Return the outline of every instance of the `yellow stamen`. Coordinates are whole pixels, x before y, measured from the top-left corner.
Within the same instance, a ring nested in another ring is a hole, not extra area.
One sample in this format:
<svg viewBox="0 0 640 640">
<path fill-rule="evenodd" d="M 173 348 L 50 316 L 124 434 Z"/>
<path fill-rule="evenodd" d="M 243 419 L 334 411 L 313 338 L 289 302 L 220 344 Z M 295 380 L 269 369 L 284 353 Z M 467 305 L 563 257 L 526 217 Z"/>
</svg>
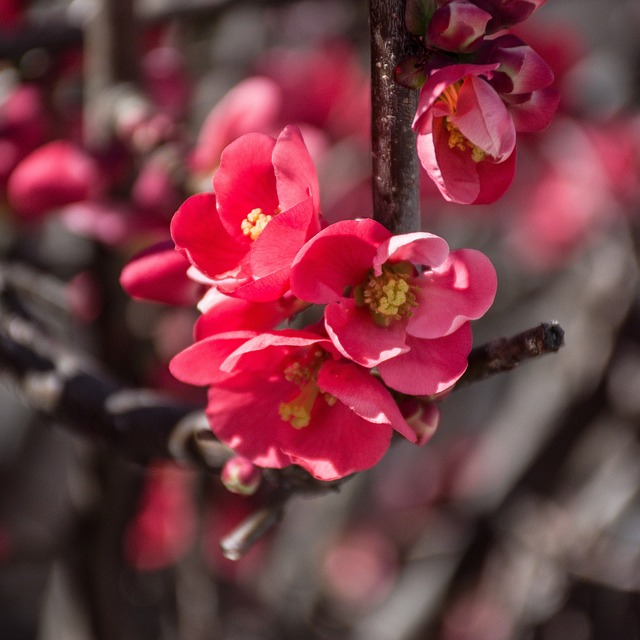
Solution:
<svg viewBox="0 0 640 640">
<path fill-rule="evenodd" d="M 319 392 L 319 389 L 315 381 L 311 381 L 302 387 L 300 393 L 293 399 L 286 403 L 281 403 L 279 407 L 279 416 L 286 422 L 290 422 L 293 427 L 297 429 L 303 428 L 309 425 L 311 418 L 311 411 Z"/>
<path fill-rule="evenodd" d="M 244 235 L 248 235 L 251 240 L 256 240 L 267 224 L 272 218 L 272 216 L 264 214 L 260 208 L 254 208 L 241 223 L 241 228 Z"/>
<path fill-rule="evenodd" d="M 376 323 L 382 326 L 389 326 L 392 321 L 411 316 L 413 307 L 418 305 L 415 294 L 415 286 L 409 284 L 408 279 L 413 276 L 413 268 L 410 263 L 402 262 L 392 265 L 387 263 L 382 266 L 382 273 L 378 276 L 374 275 L 372 269 L 368 274 L 364 283 L 356 287 L 354 291 L 354 298 L 358 306 L 368 306 Z"/>
<path fill-rule="evenodd" d="M 470 150 L 473 162 L 481 162 L 487 155 L 485 151 L 471 142 L 459 129 L 455 123 L 451 121 L 451 116 L 455 115 L 457 108 L 457 103 L 462 80 L 456 83 L 447 87 L 439 97 L 438 100 L 447 104 L 451 112 L 450 116 L 445 116 L 444 123 L 447 130 L 449 132 L 448 145 L 451 149 L 456 148 L 462 151 Z"/>
<path fill-rule="evenodd" d="M 329 406 L 335 404 L 336 398 L 328 393 L 321 393 L 317 383 L 318 373 L 324 361 L 330 356 L 320 348 L 312 348 L 297 354 L 296 358 L 286 366 L 283 372 L 286 380 L 293 383 L 300 388 L 300 392 L 289 402 L 284 402 L 279 405 L 279 414 L 282 420 L 289 422 L 294 428 L 299 429 L 306 427 L 310 424 L 312 410 L 319 393 Z"/>
<path fill-rule="evenodd" d="M 264 214 L 261 208 L 254 208 L 241 223 L 241 229 L 244 235 L 248 235 L 252 241 L 256 240 L 269 222 L 273 217 L 273 215 Z M 276 215 L 280 212 L 277 210 L 273 213 Z"/>
</svg>

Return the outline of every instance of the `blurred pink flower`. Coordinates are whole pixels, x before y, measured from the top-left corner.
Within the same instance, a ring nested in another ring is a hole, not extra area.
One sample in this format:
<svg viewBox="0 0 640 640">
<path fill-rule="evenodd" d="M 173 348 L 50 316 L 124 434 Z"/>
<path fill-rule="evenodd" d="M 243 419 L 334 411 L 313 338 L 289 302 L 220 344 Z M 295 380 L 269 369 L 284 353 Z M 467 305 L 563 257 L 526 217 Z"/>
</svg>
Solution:
<svg viewBox="0 0 640 640">
<path fill-rule="evenodd" d="M 105 186 L 98 165 L 89 154 L 70 142 L 60 140 L 43 145 L 21 160 L 11 174 L 7 187 L 10 204 L 18 214 L 27 219 L 34 219 L 52 210 L 68 204 L 95 198 L 101 194 Z"/>
</svg>

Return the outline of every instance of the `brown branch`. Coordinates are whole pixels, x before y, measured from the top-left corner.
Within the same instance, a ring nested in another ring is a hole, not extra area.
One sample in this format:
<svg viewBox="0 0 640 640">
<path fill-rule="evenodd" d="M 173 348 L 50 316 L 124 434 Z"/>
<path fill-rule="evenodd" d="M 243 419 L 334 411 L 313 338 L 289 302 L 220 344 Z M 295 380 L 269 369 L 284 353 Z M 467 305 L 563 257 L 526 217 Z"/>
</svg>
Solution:
<svg viewBox="0 0 640 640">
<path fill-rule="evenodd" d="M 373 202 L 374 218 L 394 233 L 418 232 L 420 225 L 419 196 L 419 165 L 416 150 L 416 138 L 411 125 L 417 107 L 418 91 L 399 86 L 394 80 L 394 71 L 401 59 L 414 51 L 415 44 L 404 25 L 404 0 L 370 0 L 371 75 L 372 117 Z"/>
<path fill-rule="evenodd" d="M 509 338 L 498 338 L 472 350 L 469 357 L 467 370 L 455 386 L 458 388 L 482 380 L 492 375 L 511 370 L 524 361 L 550 353 L 556 352 L 564 345 L 564 329 L 556 322 L 548 322 L 539 325 Z"/>
</svg>

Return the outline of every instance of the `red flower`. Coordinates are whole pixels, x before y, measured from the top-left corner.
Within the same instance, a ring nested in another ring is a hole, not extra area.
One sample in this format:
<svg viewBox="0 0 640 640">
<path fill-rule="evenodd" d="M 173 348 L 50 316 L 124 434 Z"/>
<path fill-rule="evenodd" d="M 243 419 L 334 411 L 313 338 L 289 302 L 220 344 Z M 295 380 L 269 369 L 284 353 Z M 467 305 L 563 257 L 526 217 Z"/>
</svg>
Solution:
<svg viewBox="0 0 640 640">
<path fill-rule="evenodd" d="M 220 166 L 213 180 L 215 194 L 205 193 L 192 196 L 177 211 L 172 221 L 171 232 L 177 248 L 185 254 L 191 263 L 200 273 L 214 281 L 220 281 L 219 289 L 246 299 L 257 301 L 275 300 L 287 292 L 290 264 L 298 250 L 319 228 L 319 188 L 314 166 L 297 128 L 289 126 L 284 129 L 277 140 L 263 134 L 247 134 L 228 146 L 223 153 Z"/>
<path fill-rule="evenodd" d="M 185 382 L 210 385 L 207 413 L 213 431 L 217 437 L 257 466 L 279 468 L 297 463 L 321 480 L 332 480 L 374 466 L 387 451 L 393 428 L 415 443 L 416 435 L 403 417 L 389 392 L 369 371 L 341 358 L 328 338 L 309 331 L 286 330 L 281 332 L 269 332 L 246 339 L 248 332 L 216 335 L 198 342 L 176 356 L 171 363 L 172 373 Z"/>
<path fill-rule="evenodd" d="M 344 356 L 365 367 L 376 367 L 387 385 L 409 395 L 432 395 L 443 391 L 453 385 L 466 369 L 466 361 L 471 345 L 471 334 L 468 321 L 482 316 L 492 303 L 496 289 L 496 274 L 489 260 L 480 252 L 465 248 L 451 253 L 444 239 L 429 233 L 412 233 L 395 236 L 375 220 L 361 220 L 337 222 L 321 231 L 304 246 L 294 261 L 291 272 L 292 293 L 305 301 L 325 304 L 325 327 L 335 346 Z"/>
</svg>

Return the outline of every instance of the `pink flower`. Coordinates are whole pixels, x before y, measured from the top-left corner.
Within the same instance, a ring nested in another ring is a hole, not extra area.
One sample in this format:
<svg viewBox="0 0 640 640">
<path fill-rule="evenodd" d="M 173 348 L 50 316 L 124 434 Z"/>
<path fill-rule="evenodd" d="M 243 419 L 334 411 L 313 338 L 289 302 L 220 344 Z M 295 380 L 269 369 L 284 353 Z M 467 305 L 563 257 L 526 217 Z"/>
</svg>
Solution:
<svg viewBox="0 0 640 640">
<path fill-rule="evenodd" d="M 211 173 L 218 167 L 221 154 L 225 147 L 242 135 L 252 132 L 269 132 L 275 128 L 282 101 L 281 91 L 277 84 L 269 78 L 257 76 L 246 79 L 238 84 L 225 95 L 209 113 L 200 131 L 192 159 L 192 165 L 196 172 Z"/>
<path fill-rule="evenodd" d="M 434 70 L 422 89 L 413 127 L 418 134 L 417 147 L 421 164 L 446 200 L 463 204 L 485 204 L 493 202 L 502 196 L 511 183 L 515 173 L 516 131 L 540 131 L 548 125 L 558 105 L 560 95 L 551 85 L 554 74 L 539 55 L 516 36 L 507 35 L 491 40 L 486 40 L 474 56 L 475 64 L 454 64 Z"/>
<path fill-rule="evenodd" d="M 257 466 L 275 468 L 298 464 L 321 480 L 333 480 L 374 466 L 386 452 L 394 429 L 415 443 L 417 436 L 402 416 L 390 393 L 369 371 L 341 358 L 328 338 L 309 331 L 284 330 L 265 333 L 243 340 L 242 332 L 214 336 L 198 342 L 176 356 L 171 363 L 171 370 L 179 379 L 192 384 L 210 384 L 207 414 L 213 431 L 219 439 Z"/>
<path fill-rule="evenodd" d="M 456 64 L 435 70 L 423 87 L 413 126 L 417 134 L 417 149 L 421 164 L 446 200 L 466 204 L 483 204 L 493 202 L 503 194 L 511 183 L 515 172 L 515 150 L 516 136 L 514 124 L 504 103 L 496 91 L 486 79 L 499 65 Z"/>
<path fill-rule="evenodd" d="M 419 232 L 394 236 L 382 225 L 372 220 L 362 219 L 335 223 L 321 231 L 304 246 L 295 259 L 291 272 L 291 289 L 293 294 L 307 302 L 325 304 L 325 329 L 339 352 L 363 367 L 376 367 L 385 383 L 396 390 L 412 395 L 432 395 L 448 389 L 464 372 L 471 343 L 469 320 L 481 317 L 492 303 L 496 290 L 496 273 L 487 257 L 478 251 L 463 249 L 451 252 L 443 239 L 432 234 Z"/>
<path fill-rule="evenodd" d="M 213 179 L 215 193 L 203 193 L 190 197 L 173 216 L 171 231 L 177 249 L 184 253 L 197 271 L 213 281 L 220 281 L 219 289 L 236 296 L 255 301 L 275 300 L 287 292 L 290 265 L 300 247 L 319 230 L 319 190 L 315 168 L 297 128 L 289 126 L 284 129 L 277 140 L 264 134 L 247 134 L 228 146 L 223 152 L 220 167 Z"/>
</svg>

